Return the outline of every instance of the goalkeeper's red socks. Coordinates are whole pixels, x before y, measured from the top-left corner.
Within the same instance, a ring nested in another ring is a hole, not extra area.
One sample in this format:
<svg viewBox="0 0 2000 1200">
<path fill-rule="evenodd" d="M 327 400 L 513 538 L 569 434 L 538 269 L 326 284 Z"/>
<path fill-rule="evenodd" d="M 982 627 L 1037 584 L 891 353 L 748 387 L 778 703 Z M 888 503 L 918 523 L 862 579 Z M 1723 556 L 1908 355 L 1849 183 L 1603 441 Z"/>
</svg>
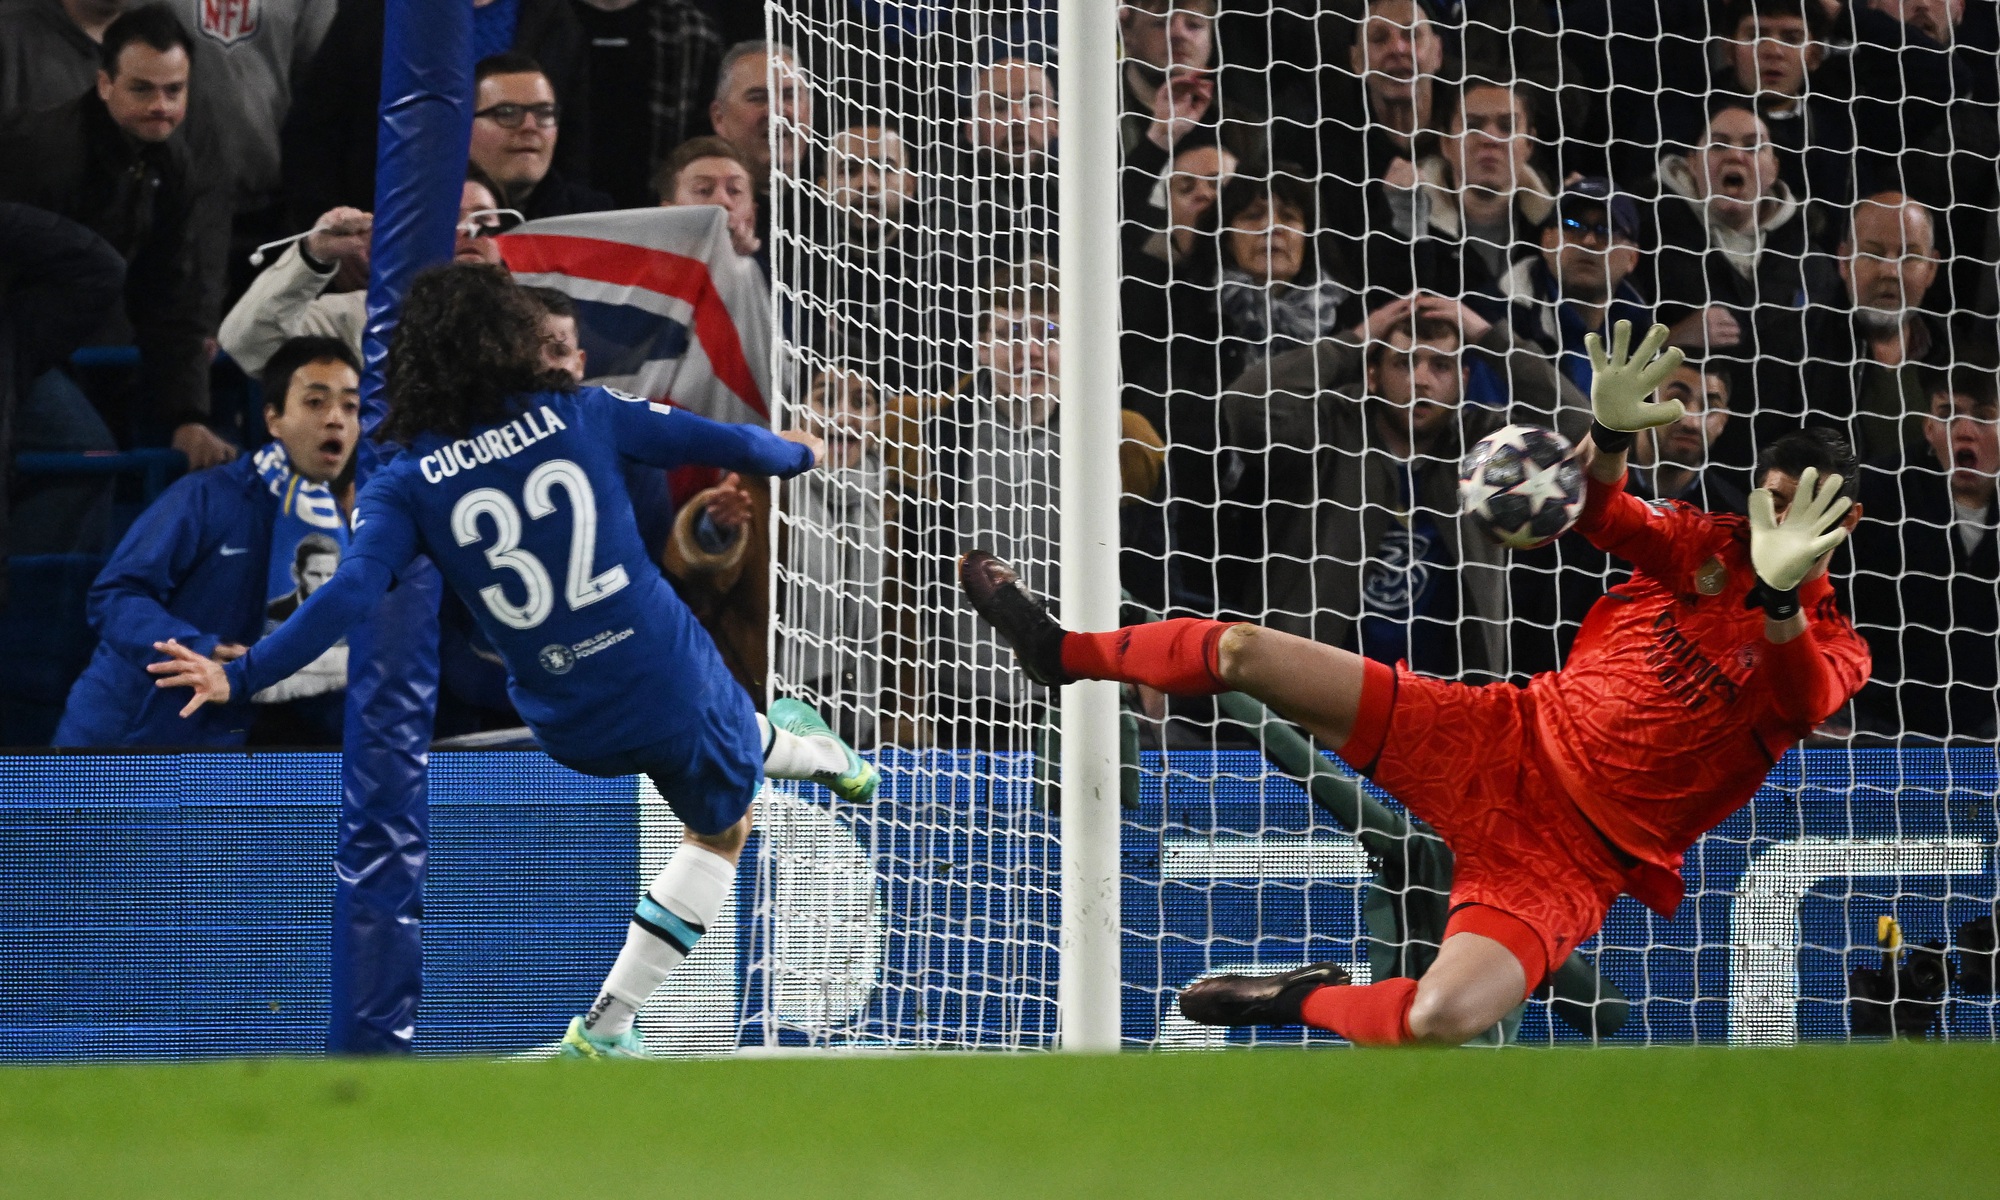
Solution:
<svg viewBox="0 0 2000 1200">
<path fill-rule="evenodd" d="M 1217 652 L 1221 636 L 1236 623 L 1196 618 L 1181 618 L 1128 627 L 1105 633 L 1068 633 L 1062 642 L 1062 669 L 1073 678 L 1106 679 L 1141 684 L 1175 695 L 1216 695 L 1233 689 L 1219 678 Z"/>
<path fill-rule="evenodd" d="M 1302 1003 L 1301 1014 L 1305 1023 L 1313 1027 L 1332 1031 L 1359 1046 L 1382 1047 L 1408 1044 L 1414 1040 L 1409 1023 L 1409 1015 L 1417 990 L 1417 983 L 1411 979 L 1393 978 L 1365 986 L 1343 985 L 1322 987 L 1308 994 Z"/>
</svg>

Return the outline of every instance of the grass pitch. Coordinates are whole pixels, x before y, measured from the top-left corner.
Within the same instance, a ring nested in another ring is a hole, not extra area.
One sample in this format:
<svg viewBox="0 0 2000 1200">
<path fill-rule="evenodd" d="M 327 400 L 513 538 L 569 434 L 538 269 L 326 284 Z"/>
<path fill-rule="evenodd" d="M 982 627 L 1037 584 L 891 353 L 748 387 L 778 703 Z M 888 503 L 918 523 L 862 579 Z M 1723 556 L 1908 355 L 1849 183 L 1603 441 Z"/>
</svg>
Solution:
<svg viewBox="0 0 2000 1200">
<path fill-rule="evenodd" d="M 1787 1051 L 1240 1052 L 1102 1057 L 1003 1055 L 778 1058 L 654 1064 L 498 1063 L 475 1061 L 264 1061 L 152 1067 L 0 1069 L 0 1197 L 275 1197 L 850 1196 L 1443 1197 L 1937 1196 L 1983 1194 L 2000 1174 L 2000 1047 L 1902 1045 L 1805 1048 Z"/>
</svg>

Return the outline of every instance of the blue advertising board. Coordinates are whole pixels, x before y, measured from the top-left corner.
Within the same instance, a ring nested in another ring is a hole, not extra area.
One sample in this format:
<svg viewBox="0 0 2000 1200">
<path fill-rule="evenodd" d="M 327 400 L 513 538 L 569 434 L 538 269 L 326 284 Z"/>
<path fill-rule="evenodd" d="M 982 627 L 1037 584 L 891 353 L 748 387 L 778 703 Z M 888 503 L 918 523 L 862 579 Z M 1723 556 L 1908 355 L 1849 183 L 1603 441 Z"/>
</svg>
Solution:
<svg viewBox="0 0 2000 1200">
<path fill-rule="evenodd" d="M 0 1060 L 161 1059 L 320 1052 L 325 1047 L 332 849 L 340 780 L 337 755 L 231 754 L 0 757 Z M 767 794 L 731 907 L 640 1020 L 654 1046 L 676 1052 L 803 1044 L 1039 1049 L 1055 1043 L 1058 826 L 1041 811 L 1030 764 L 1018 756 L 890 752 L 881 800 L 864 809 L 831 806 L 817 789 Z M 1995 771 L 1992 750 L 1810 750 L 1787 756 L 1755 799 L 1689 854 L 1689 898 L 1670 921 L 1622 899 L 1587 954 L 1635 1003 L 1618 1043 L 1764 1043 L 1847 1037 L 1846 972 L 1875 962 L 1876 917 L 1893 913 L 1914 941 L 1937 940 L 1994 905 Z M 424 908 L 425 989 L 415 1046 L 422 1053 L 542 1053 L 595 990 L 622 940 L 632 899 L 678 840 L 679 828 L 647 785 L 579 776 L 530 751 L 432 755 L 432 859 Z M 1148 757 L 1139 807 L 1126 813 L 1123 853 L 1125 1036 L 1129 1044 L 1197 1047 L 1250 1038 L 1191 1026 L 1172 1015 L 1173 992 L 1204 972 L 1367 959 L 1361 905 L 1370 866 L 1358 846 L 1251 752 L 1177 753 Z M 1992 998 L 1953 994 L 1942 1026 L 1952 1037 L 1993 1038 Z M 1576 1037 L 1532 1003 L 1518 1036 L 1529 1043 Z M 1283 1030 L 1257 1040 L 1299 1042 L 1304 1035 Z"/>
</svg>

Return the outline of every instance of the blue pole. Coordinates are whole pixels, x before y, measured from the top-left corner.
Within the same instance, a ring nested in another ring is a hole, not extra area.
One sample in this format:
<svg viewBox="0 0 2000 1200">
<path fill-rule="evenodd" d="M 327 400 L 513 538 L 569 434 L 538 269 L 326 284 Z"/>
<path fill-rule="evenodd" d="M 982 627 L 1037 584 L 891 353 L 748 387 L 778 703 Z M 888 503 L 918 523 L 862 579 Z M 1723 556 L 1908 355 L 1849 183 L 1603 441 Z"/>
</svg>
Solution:
<svg viewBox="0 0 2000 1200">
<path fill-rule="evenodd" d="M 438 682 L 437 612 L 442 583 L 428 560 L 420 560 L 403 575 L 375 614 L 350 636 L 342 805 L 336 853 L 328 1029 L 329 1053 L 373 1054 L 411 1050 L 422 983 L 422 898 L 428 835 L 426 773 Z M 387 411 L 382 370 L 400 302 L 412 278 L 425 267 L 449 260 L 469 143 L 472 101 L 472 0 L 387 0 L 372 261 L 364 355 L 360 481 L 394 447 L 377 447 L 370 439 Z"/>
</svg>

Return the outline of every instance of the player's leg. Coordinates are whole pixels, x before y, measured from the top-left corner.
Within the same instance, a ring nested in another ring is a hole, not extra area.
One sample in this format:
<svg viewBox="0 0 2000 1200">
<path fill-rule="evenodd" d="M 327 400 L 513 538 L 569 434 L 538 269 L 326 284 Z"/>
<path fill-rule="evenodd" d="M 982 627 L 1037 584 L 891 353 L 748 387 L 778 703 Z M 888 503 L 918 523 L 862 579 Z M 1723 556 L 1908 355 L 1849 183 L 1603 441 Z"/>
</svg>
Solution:
<svg viewBox="0 0 2000 1200">
<path fill-rule="evenodd" d="M 960 583 L 970 603 L 1008 642 L 1026 674 L 1049 687 L 1089 678 L 1144 684 L 1170 694 L 1195 695 L 1241 691 L 1262 702 L 1339 752 L 1347 744 L 1362 706 L 1366 660 L 1350 652 L 1251 624 L 1184 618 L 1131 626 L 1104 633 L 1077 633 L 1064 630 L 1009 566 L 987 552 L 974 550 L 960 559 Z"/>
<path fill-rule="evenodd" d="M 747 810 L 737 822 L 713 834 L 687 829 L 681 844 L 640 898 L 627 929 L 627 938 L 594 1003 L 587 1012 L 573 1021 L 563 1040 L 565 1052 L 582 1057 L 646 1057 L 642 1042 L 633 1025 L 638 1011 L 686 957 L 719 914 L 735 882 L 736 864 L 753 822 Z M 655 780 L 664 797 L 679 781 Z"/>
<path fill-rule="evenodd" d="M 1364 986 L 1354 986 L 1338 963 L 1322 963 L 1273 976 L 1219 975 L 1192 984 L 1178 997 L 1181 1014 L 1199 1023 L 1224 1026 L 1304 1024 L 1334 1032 L 1358 1045 L 1379 1047 L 1411 1044 L 1462 1045 L 1488 1031 L 1528 994 L 1528 972 L 1521 947 L 1532 944 L 1535 956 L 1542 953 L 1533 930 L 1509 915 L 1488 910 L 1480 921 L 1461 922 L 1456 914 L 1436 958 L 1421 980 L 1389 978 Z M 1463 928 L 1468 923 L 1485 932 Z"/>
<path fill-rule="evenodd" d="M 764 750 L 763 770 L 768 778 L 806 780 L 822 784 L 842 800 L 863 804 L 874 797 L 879 776 L 875 767 L 862 758 L 833 731 L 813 708 L 797 700 L 787 698 L 772 702 L 768 715 L 760 714 L 756 718 Z"/>
</svg>

